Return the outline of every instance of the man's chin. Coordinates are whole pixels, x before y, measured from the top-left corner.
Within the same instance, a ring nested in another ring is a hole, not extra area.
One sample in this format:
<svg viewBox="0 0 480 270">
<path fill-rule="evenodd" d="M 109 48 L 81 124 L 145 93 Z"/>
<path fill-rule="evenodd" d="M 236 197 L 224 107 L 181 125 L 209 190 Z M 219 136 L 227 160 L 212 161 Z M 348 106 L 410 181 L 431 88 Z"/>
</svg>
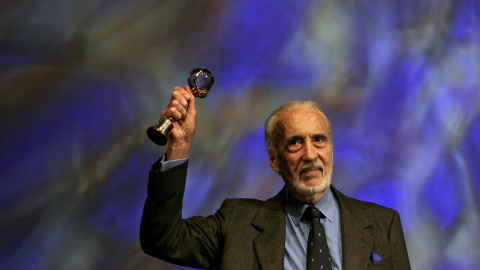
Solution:
<svg viewBox="0 0 480 270">
<path fill-rule="evenodd" d="M 323 182 L 320 184 L 316 184 L 308 185 L 307 183 L 299 182 L 301 183 L 296 183 L 298 184 L 294 186 L 295 190 L 300 194 L 306 196 L 311 196 L 316 195 L 316 194 L 325 192 L 326 189 L 328 189 L 328 185 L 323 183 Z"/>
<path fill-rule="evenodd" d="M 285 173 L 282 176 L 286 184 L 296 193 L 303 196 L 313 196 L 317 194 L 325 192 L 330 186 L 330 182 L 328 178 L 326 180 L 322 175 L 314 174 L 303 174 L 297 179 L 286 177 Z"/>
</svg>

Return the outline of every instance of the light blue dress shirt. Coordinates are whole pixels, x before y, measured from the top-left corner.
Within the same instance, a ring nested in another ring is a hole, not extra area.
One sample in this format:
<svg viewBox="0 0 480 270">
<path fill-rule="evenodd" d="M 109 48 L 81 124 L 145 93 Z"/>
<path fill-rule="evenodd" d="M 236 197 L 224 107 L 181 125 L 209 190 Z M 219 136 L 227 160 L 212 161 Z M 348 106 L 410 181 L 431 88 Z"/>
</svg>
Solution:
<svg viewBox="0 0 480 270">
<path fill-rule="evenodd" d="M 285 245 L 284 270 L 297 270 L 306 269 L 307 242 L 309 233 L 309 222 L 301 220 L 303 214 L 308 205 L 294 198 L 287 192 L 287 203 L 285 207 L 286 213 L 286 238 Z M 332 269 L 337 270 L 342 269 L 342 253 L 341 230 L 339 206 L 338 203 L 330 189 L 325 194 L 315 205 L 327 218 L 319 219 L 325 230 L 330 257 L 332 261 Z"/>
</svg>

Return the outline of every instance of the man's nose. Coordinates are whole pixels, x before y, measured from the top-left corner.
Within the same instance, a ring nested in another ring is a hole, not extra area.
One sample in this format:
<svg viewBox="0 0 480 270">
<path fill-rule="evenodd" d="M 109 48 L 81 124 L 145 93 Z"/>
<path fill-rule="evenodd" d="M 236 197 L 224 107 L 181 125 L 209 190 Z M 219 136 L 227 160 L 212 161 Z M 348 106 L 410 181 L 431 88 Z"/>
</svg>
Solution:
<svg viewBox="0 0 480 270">
<path fill-rule="evenodd" d="M 303 154 L 304 159 L 310 161 L 316 159 L 317 155 L 316 154 L 315 147 L 309 142 L 310 143 L 306 143 L 304 149 L 304 156 Z"/>
</svg>

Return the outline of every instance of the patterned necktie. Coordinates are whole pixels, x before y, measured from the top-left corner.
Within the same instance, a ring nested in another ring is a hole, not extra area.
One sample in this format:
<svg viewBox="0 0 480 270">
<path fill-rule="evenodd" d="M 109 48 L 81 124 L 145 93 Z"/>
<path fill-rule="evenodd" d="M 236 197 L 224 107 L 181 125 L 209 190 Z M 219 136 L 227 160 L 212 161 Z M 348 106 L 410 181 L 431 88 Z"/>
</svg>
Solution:
<svg viewBox="0 0 480 270">
<path fill-rule="evenodd" d="M 307 270 L 319 269 L 326 270 L 331 270 L 331 261 L 327 244 L 325 232 L 323 227 L 320 222 L 320 218 L 326 218 L 316 207 L 312 206 L 308 206 L 304 213 L 305 220 L 311 220 L 310 232 L 309 233 L 307 251 Z"/>
</svg>

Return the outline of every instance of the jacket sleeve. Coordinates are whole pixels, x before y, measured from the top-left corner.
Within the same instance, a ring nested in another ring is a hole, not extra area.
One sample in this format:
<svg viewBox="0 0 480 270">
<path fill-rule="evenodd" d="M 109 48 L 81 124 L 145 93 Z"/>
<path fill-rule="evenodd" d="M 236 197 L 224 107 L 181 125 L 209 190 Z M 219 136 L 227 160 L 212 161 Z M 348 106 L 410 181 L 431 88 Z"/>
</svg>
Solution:
<svg viewBox="0 0 480 270">
<path fill-rule="evenodd" d="M 151 170 L 149 175 L 148 194 L 145 204 L 140 229 L 140 241 L 142 249 L 145 253 L 171 263 L 198 268 L 216 268 L 220 265 L 223 235 L 229 216 L 229 207 L 222 206 L 215 214 L 207 217 L 194 217 L 187 219 L 182 219 L 182 202 L 184 193 L 188 162 L 162 172 L 158 170 Z"/>
</svg>

